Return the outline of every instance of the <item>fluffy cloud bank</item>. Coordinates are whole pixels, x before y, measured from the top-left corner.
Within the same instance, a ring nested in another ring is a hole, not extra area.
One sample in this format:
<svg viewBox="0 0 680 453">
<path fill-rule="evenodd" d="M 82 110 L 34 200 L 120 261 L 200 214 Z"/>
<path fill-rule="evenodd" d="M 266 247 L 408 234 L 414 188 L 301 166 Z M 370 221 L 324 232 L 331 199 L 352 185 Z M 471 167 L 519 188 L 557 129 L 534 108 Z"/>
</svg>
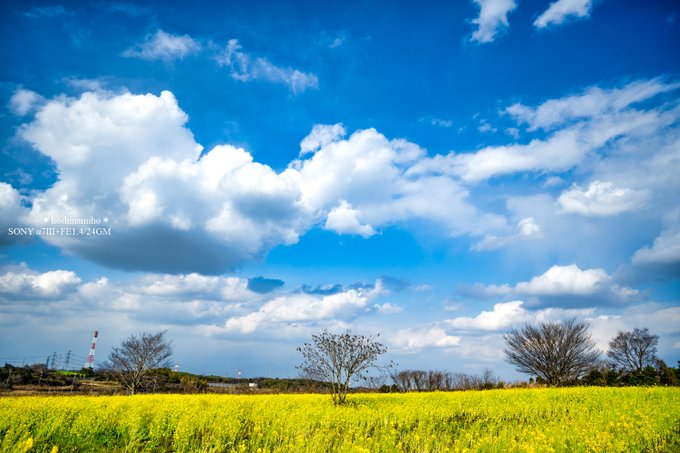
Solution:
<svg viewBox="0 0 680 453">
<path fill-rule="evenodd" d="M 170 92 L 163 92 L 160 96 L 123 94 L 85 93 L 78 99 L 60 98 L 47 102 L 36 114 L 35 120 L 19 130 L 22 137 L 55 162 L 59 180 L 50 188 L 34 197 L 29 221 L 35 226 L 45 226 L 45 219 L 80 218 L 109 218 L 113 235 L 99 238 L 51 237 L 45 239 L 54 244 L 106 265 L 128 269 L 138 268 L 155 271 L 185 272 L 189 271 L 216 272 L 252 258 L 273 245 L 295 242 L 307 216 L 300 213 L 296 204 L 300 196 L 299 190 L 290 179 L 277 174 L 267 166 L 255 163 L 245 150 L 226 145 L 217 147 L 201 157 L 202 148 L 184 126 L 188 118 Z"/>
<path fill-rule="evenodd" d="M 400 353 L 410 354 L 429 349 L 443 349 L 455 356 L 469 358 L 488 363 L 498 362 L 503 360 L 504 334 L 512 328 L 519 328 L 526 324 L 534 324 L 542 322 L 557 322 L 574 317 L 584 320 L 590 325 L 593 339 L 602 351 L 608 350 L 608 342 L 620 331 L 643 327 L 649 327 L 651 331 L 662 336 L 661 353 L 667 354 L 676 347 L 676 342 L 680 335 L 680 307 L 649 303 L 630 306 L 621 311 L 610 311 L 606 308 L 589 308 L 573 309 L 555 308 L 531 309 L 526 302 L 519 300 L 495 303 L 490 309 L 481 311 L 471 316 L 462 316 L 394 331 L 388 338 L 390 345 Z"/>
<path fill-rule="evenodd" d="M 412 353 L 429 348 L 452 348 L 458 346 L 461 341 L 461 337 L 447 333 L 446 329 L 438 324 L 428 326 L 424 326 L 402 329 L 395 333 L 390 339 L 390 343 L 401 352 L 408 353 Z"/>
<path fill-rule="evenodd" d="M 373 285 L 360 285 L 349 287 L 338 287 L 331 294 L 311 293 L 300 289 L 284 291 L 279 287 L 267 292 L 256 292 L 250 288 L 249 280 L 244 278 L 200 275 L 196 273 L 175 275 L 163 274 L 148 274 L 128 282 L 112 282 L 105 277 L 85 282 L 74 272 L 60 269 L 41 273 L 20 265 L 0 271 L 0 318 L 10 321 L 30 307 L 40 306 L 40 313 L 59 319 L 68 318 L 77 313 L 86 311 L 94 316 L 122 318 L 139 325 L 149 322 L 156 326 L 189 326 L 205 335 L 215 335 L 232 337 L 253 334 L 275 337 L 302 336 L 322 326 L 333 328 L 367 315 L 386 316 L 399 312 L 400 307 L 390 304 L 377 304 L 376 299 L 388 293 L 379 279 Z"/>
<path fill-rule="evenodd" d="M 516 103 L 504 110 L 530 133 L 541 130 L 546 136 L 504 146 L 490 146 L 471 152 L 430 155 L 417 144 L 401 139 L 390 139 L 373 128 L 348 133 L 341 124 L 315 126 L 301 142 L 298 156 L 281 172 L 255 160 L 247 150 L 226 144 L 205 151 L 186 126 L 188 118 L 172 93 L 165 91 L 158 95 L 113 94 L 100 89 L 74 98 L 62 96 L 49 100 L 21 89 L 17 113 L 35 113 L 33 118 L 19 129 L 18 135 L 53 161 L 59 180 L 45 191 L 22 196 L 8 184 L 0 186 L 0 209 L 13 221 L 40 228 L 56 218 L 109 218 L 112 235 L 95 238 L 52 236 L 43 239 L 65 250 L 104 265 L 129 270 L 180 273 L 219 273 L 249 261 L 260 259 L 274 246 L 295 244 L 309 229 L 320 227 L 337 233 L 372 237 L 386 227 L 419 220 L 435 226 L 442 236 L 472 237 L 475 251 L 487 251 L 538 240 L 550 245 L 556 225 L 572 214 L 588 217 L 608 217 L 638 211 L 651 201 L 655 212 L 667 211 L 678 179 L 673 177 L 678 139 L 676 128 L 680 110 L 676 102 L 665 100 L 662 95 L 677 90 L 680 85 L 652 78 L 609 89 L 594 88 L 532 107 Z M 592 178 L 563 191 L 550 207 L 508 198 L 506 216 L 477 208 L 474 190 L 493 178 L 520 173 L 559 174 L 577 167 Z M 640 148 L 651 142 L 655 145 L 644 149 L 648 158 L 640 162 Z M 3 233 L 0 242 L 11 240 Z"/>
<path fill-rule="evenodd" d="M 104 265 L 121 268 L 180 273 L 189 272 L 216 273 L 261 256 L 277 244 L 293 244 L 310 228 L 319 225 L 341 234 L 374 235 L 381 226 L 417 218 L 440 224 L 452 234 L 479 234 L 505 224 L 502 217 L 478 212 L 467 200 L 468 191 L 452 177 L 408 174 L 410 169 L 427 155 L 420 147 L 404 140 L 390 140 L 373 129 L 357 131 L 346 139 L 342 125 L 317 126 L 301 143 L 302 155 L 279 174 L 267 165 L 255 162 L 248 151 L 228 145 L 219 145 L 205 153 L 185 125 L 188 119 L 170 91 L 155 95 L 112 94 L 100 91 L 83 93 L 79 98 L 60 97 L 46 102 L 36 111 L 34 120 L 20 128 L 19 136 L 54 161 L 59 180 L 52 187 L 31 197 L 32 206 L 27 217 L 31 226 L 45 226 L 57 219 L 109 218 L 112 235 L 99 237 L 54 236 L 44 237 L 48 242 Z M 19 199 L 14 188 L 3 184 L 1 208 L 18 219 Z"/>
<path fill-rule="evenodd" d="M 57 270 L 39 273 L 23 267 L 17 270 L 9 271 L 0 276 L 0 295 L 11 299 L 22 298 L 30 299 L 39 298 L 54 299 L 62 297 L 72 291 L 82 281 L 73 271 Z"/>
<path fill-rule="evenodd" d="M 567 266 L 553 266 L 543 274 L 533 278 L 528 282 L 519 282 L 515 287 L 516 291 L 521 294 L 534 295 L 544 295 L 548 296 L 557 295 L 583 295 L 592 294 L 598 291 L 601 287 L 609 282 L 609 275 L 602 269 L 590 269 L 582 270 L 575 265 Z"/>
<path fill-rule="evenodd" d="M 18 322 L 18 316 L 32 306 L 31 315 L 41 314 L 66 322 L 77 314 L 87 313 L 99 319 L 103 318 L 131 323 L 140 326 L 147 322 L 157 325 L 172 326 L 190 326 L 219 324 L 235 313 L 244 305 L 256 303 L 264 297 L 247 289 L 247 280 L 234 277 L 221 277 L 192 274 L 169 275 L 149 274 L 129 282 L 112 282 L 106 277 L 84 282 L 74 271 L 59 269 L 41 273 L 20 265 L 0 272 L 0 318 L 12 322 Z"/>
<path fill-rule="evenodd" d="M 503 359 L 504 334 L 512 328 L 519 328 L 526 324 L 534 324 L 544 322 L 556 322 L 575 317 L 586 321 L 590 326 L 593 339 L 600 350 L 606 351 L 610 340 L 620 331 L 631 330 L 635 328 L 647 327 L 656 334 L 661 335 L 660 351 L 662 355 L 669 354 L 677 345 L 677 340 L 680 336 L 680 307 L 651 303 L 628 306 L 621 311 L 612 311 L 606 307 L 573 309 L 567 308 L 550 308 L 532 309 L 522 299 L 497 303 L 487 310 L 483 310 L 472 316 L 462 316 L 396 331 L 389 338 L 390 345 L 403 353 L 413 353 L 432 348 L 444 349 L 456 356 L 475 359 L 484 362 L 497 362 Z"/>
<path fill-rule="evenodd" d="M 390 336 L 390 344 L 402 352 L 411 353 L 430 348 L 442 348 L 462 357 L 481 355 L 480 360 L 496 361 L 502 358 L 502 333 L 527 323 L 550 322 L 575 317 L 597 321 L 599 339 L 609 335 L 621 322 L 612 320 L 619 318 L 602 314 L 596 317 L 597 310 L 606 310 L 608 305 L 615 309 L 626 303 L 626 310 L 634 309 L 628 304 L 638 299 L 638 291 L 617 285 L 603 269 L 581 269 L 575 265 L 563 266 L 553 266 L 545 272 L 526 281 L 520 281 L 513 285 L 477 285 L 461 288 L 460 294 L 477 301 L 481 298 L 497 299 L 502 298 L 511 300 L 494 303 L 492 307 L 471 316 L 460 316 L 431 323 L 398 330 Z M 489 345 L 496 345 L 495 350 L 490 350 Z M 676 328 L 675 334 L 680 333 Z"/>
<path fill-rule="evenodd" d="M 622 88 L 605 90 L 596 87 L 589 89 L 584 93 L 546 102 L 536 107 L 529 107 L 518 103 L 510 106 L 504 111 L 520 124 L 528 124 L 529 131 L 544 130 L 549 134 L 544 138 L 537 138 L 526 143 L 486 147 L 474 152 L 439 155 L 423 160 L 411 170 L 412 174 L 439 174 L 455 176 L 469 183 L 475 183 L 505 175 L 523 172 L 562 172 L 574 168 L 592 155 L 621 140 L 643 140 L 652 138 L 675 123 L 680 115 L 677 105 L 673 102 L 662 104 L 646 110 L 636 108 L 639 103 L 680 88 L 680 84 L 664 82 L 658 79 L 633 82 Z"/>
<path fill-rule="evenodd" d="M 505 112 L 522 124 L 527 124 L 531 130 L 543 129 L 550 130 L 575 121 L 591 119 L 604 115 L 609 115 L 624 111 L 632 106 L 661 94 L 680 89 L 680 84 L 673 82 L 668 83 L 658 78 L 654 79 L 634 81 L 620 88 L 608 88 L 592 87 L 587 89 L 582 93 L 567 96 L 562 98 L 549 100 L 535 107 L 531 107 L 516 103 L 506 108 Z"/>
<path fill-rule="evenodd" d="M 280 296 L 266 302 L 256 310 L 244 315 L 230 318 L 223 327 L 226 334 L 235 333 L 250 334 L 259 329 L 271 332 L 273 327 L 284 325 L 288 327 L 302 326 L 313 327 L 320 323 L 329 323 L 334 324 L 340 321 L 350 321 L 362 314 L 379 311 L 379 307 L 370 303 L 384 291 L 379 279 L 373 287 L 344 290 L 334 294 L 326 295 L 319 295 L 304 293 L 297 293 Z"/>
<path fill-rule="evenodd" d="M 500 297 L 513 298 L 517 297 L 528 298 L 532 306 L 589 307 L 623 304 L 636 300 L 640 295 L 637 290 L 617 284 L 604 269 L 581 269 L 573 264 L 565 266 L 554 265 L 542 274 L 534 277 L 530 281 L 518 282 L 513 286 L 505 284 L 501 285 L 479 285 L 465 286 L 460 289 L 461 293 L 475 297 L 496 298 Z"/>
</svg>

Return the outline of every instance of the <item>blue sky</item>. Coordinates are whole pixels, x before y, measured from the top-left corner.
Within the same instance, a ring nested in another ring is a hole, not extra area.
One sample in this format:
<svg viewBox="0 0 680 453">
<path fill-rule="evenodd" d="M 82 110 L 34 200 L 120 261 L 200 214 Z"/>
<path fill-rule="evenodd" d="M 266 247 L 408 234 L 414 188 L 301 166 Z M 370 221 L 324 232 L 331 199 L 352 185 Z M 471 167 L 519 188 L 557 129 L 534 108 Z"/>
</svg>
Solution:
<svg viewBox="0 0 680 453">
<path fill-rule="evenodd" d="M 659 355 L 673 365 L 680 357 L 680 78 L 678 6 L 673 2 L 473 0 L 412 4 L 388 2 L 143 2 L 3 2 L 0 13 L 0 355 L 14 361 L 66 352 L 87 354 L 92 330 L 99 329 L 98 358 L 131 333 L 167 329 L 181 368 L 203 373 L 294 376 L 299 357 L 294 348 L 322 328 L 379 334 L 399 366 L 477 373 L 488 366 L 508 380 L 520 377 L 503 359 L 503 333 L 524 323 L 577 317 L 590 322 L 594 340 L 603 351 L 616 332 L 645 326 L 660 336 Z M 67 229 L 84 219 L 100 220 L 101 225 L 76 225 L 77 237 Z"/>
</svg>

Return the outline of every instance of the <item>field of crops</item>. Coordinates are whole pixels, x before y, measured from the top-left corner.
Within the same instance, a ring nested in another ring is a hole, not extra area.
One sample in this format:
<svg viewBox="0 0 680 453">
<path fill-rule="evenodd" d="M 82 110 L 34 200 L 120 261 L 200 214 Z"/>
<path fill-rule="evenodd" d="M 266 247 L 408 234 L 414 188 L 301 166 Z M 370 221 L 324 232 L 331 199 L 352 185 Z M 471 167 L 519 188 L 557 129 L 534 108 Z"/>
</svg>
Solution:
<svg viewBox="0 0 680 453">
<path fill-rule="evenodd" d="M 351 396 L 352 405 L 334 408 L 328 395 L 156 395 L 100 397 L 8 397 L 0 399 L 0 438 L 2 451 L 122 451 L 149 451 L 213 452 L 234 451 L 270 452 L 305 451 L 321 452 L 336 451 L 417 452 L 462 451 L 509 452 L 517 451 L 680 452 L 680 388 L 568 388 L 564 389 L 525 389 L 415 394 L 359 394 Z"/>
</svg>

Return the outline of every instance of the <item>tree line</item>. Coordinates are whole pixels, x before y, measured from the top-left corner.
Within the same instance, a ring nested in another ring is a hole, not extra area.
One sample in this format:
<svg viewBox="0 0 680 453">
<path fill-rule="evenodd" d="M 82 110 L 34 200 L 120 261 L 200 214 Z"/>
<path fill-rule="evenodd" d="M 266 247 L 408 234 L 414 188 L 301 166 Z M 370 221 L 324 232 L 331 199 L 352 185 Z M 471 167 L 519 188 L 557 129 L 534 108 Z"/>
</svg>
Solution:
<svg viewBox="0 0 680 453">
<path fill-rule="evenodd" d="M 572 318 L 561 322 L 543 322 L 536 324 L 527 324 L 521 329 L 511 329 L 505 336 L 504 358 L 520 372 L 529 375 L 529 381 L 552 386 L 579 385 L 677 385 L 680 378 L 680 360 L 677 369 L 668 367 L 665 362 L 656 356 L 659 336 L 651 334 L 647 328 L 636 328 L 631 331 L 620 331 L 609 343 L 609 348 L 604 357 L 596 348 L 587 323 Z M 353 378 L 366 378 L 369 369 L 375 368 L 386 369 L 392 368 L 395 364 L 377 365 L 378 358 L 388 349 L 374 337 L 352 334 L 349 330 L 341 334 L 335 334 L 325 331 L 312 336 L 312 342 L 298 349 L 304 357 L 304 363 L 297 368 L 310 375 L 322 378 L 332 383 L 334 404 L 343 404 Z M 487 389 L 505 386 L 488 368 L 480 376 L 434 370 L 404 370 L 391 372 L 392 388 L 402 392 L 419 391 Z"/>
<path fill-rule="evenodd" d="M 434 370 L 424 370 L 410 369 L 398 371 L 390 373 L 390 377 L 393 383 L 390 390 L 395 390 L 401 392 L 411 392 L 465 390 L 484 390 L 496 388 L 501 388 L 506 385 L 496 377 L 492 370 L 487 368 L 479 375 L 465 373 Z"/>
<path fill-rule="evenodd" d="M 609 343 L 609 348 L 604 357 L 596 348 L 587 323 L 572 318 L 561 322 L 543 322 L 533 325 L 528 323 L 521 329 L 511 329 L 505 336 L 504 359 L 522 373 L 528 374 L 530 382 L 552 386 L 579 385 L 677 385 L 680 380 L 680 360 L 677 369 L 668 367 L 656 354 L 659 337 L 645 328 L 619 332 Z M 351 334 L 349 330 L 341 334 L 335 334 L 325 331 L 313 336 L 311 342 L 298 349 L 305 358 L 300 370 L 312 376 L 320 377 L 333 384 L 333 401 L 337 404 L 344 404 L 352 378 L 365 378 L 370 368 L 388 369 L 394 367 L 393 363 L 380 366 L 376 364 L 379 358 L 388 349 L 374 337 Z M 401 392 L 417 391 L 490 389 L 505 385 L 495 377 L 492 370 L 486 369 L 480 376 L 434 370 L 410 370 L 394 371 L 390 373 L 394 388 Z"/>
<path fill-rule="evenodd" d="M 529 376 L 529 382 L 553 386 L 580 385 L 677 385 L 680 380 L 680 360 L 677 369 L 668 366 L 656 355 L 659 337 L 649 332 L 648 328 L 636 328 L 631 331 L 620 331 L 609 343 L 609 348 L 603 356 L 596 348 L 587 323 L 573 318 L 558 322 L 544 322 L 526 325 L 519 329 L 511 329 L 504 337 L 505 344 L 504 353 L 506 361 L 515 366 L 516 370 Z M 479 375 L 436 370 L 397 370 L 394 362 L 380 364 L 379 360 L 388 348 L 379 341 L 379 335 L 371 336 L 354 334 L 350 329 L 337 334 L 324 330 L 311 336 L 311 341 L 297 348 L 304 360 L 297 367 L 307 382 L 320 383 L 314 388 L 329 392 L 335 405 L 344 405 L 352 385 L 361 382 L 379 382 L 371 372 L 378 370 L 381 376 L 390 378 L 393 385 L 381 384 L 381 391 L 434 391 L 484 389 L 500 388 L 506 385 L 496 377 L 491 369 L 486 369 Z M 171 380 L 180 380 L 184 388 L 200 391 L 207 389 L 207 380 L 198 376 L 169 374 L 172 346 L 164 331 L 130 336 L 112 350 L 100 371 L 117 382 L 131 395 L 141 391 L 155 391 Z"/>
<path fill-rule="evenodd" d="M 515 366 L 518 371 L 529 375 L 529 383 L 553 386 L 580 385 L 614 386 L 663 385 L 678 385 L 680 381 L 680 360 L 677 368 L 670 367 L 656 355 L 659 336 L 650 333 L 647 328 L 636 328 L 631 331 L 620 331 L 609 343 L 609 348 L 603 356 L 596 348 L 590 334 L 588 323 L 572 318 L 562 322 L 545 322 L 534 325 L 528 324 L 520 329 L 512 329 L 504 336 L 505 344 L 504 352 L 506 361 Z M 493 371 L 487 369 L 479 376 L 432 370 L 406 370 L 390 374 L 395 385 L 400 391 L 417 391 L 486 389 L 504 387 L 504 383 L 493 376 Z"/>
<path fill-rule="evenodd" d="M 659 336 L 650 333 L 647 328 L 636 328 L 631 331 L 620 331 L 609 343 L 609 348 L 604 357 L 596 348 L 587 323 L 572 318 L 559 322 L 544 322 L 526 325 L 519 329 L 512 328 L 505 336 L 504 359 L 522 373 L 529 375 L 529 381 L 552 386 L 579 385 L 677 385 L 680 375 L 680 361 L 677 369 L 670 368 L 656 355 Z M 344 404 L 352 384 L 368 380 L 371 371 L 377 370 L 391 377 L 393 384 L 389 389 L 403 392 L 416 391 L 484 389 L 496 388 L 505 385 L 487 368 L 480 376 L 436 370 L 395 370 L 395 363 L 378 364 L 380 357 L 387 352 L 386 346 L 379 341 L 379 335 L 371 336 L 355 334 L 348 330 L 339 334 L 324 330 L 312 336 L 311 341 L 297 348 L 304 361 L 297 367 L 305 378 L 327 383 L 334 403 L 339 405 Z M 172 353 L 171 345 L 164 337 L 165 331 L 154 334 L 133 335 L 112 351 L 107 365 L 117 376 L 117 380 L 133 394 L 142 386 L 150 369 L 166 365 Z"/>
<path fill-rule="evenodd" d="M 647 328 L 636 328 L 631 331 L 620 331 L 609 343 L 605 357 L 596 349 L 586 322 L 572 318 L 562 322 L 545 322 L 534 325 L 527 324 L 521 329 L 512 329 L 504 337 L 506 344 L 504 351 L 507 362 L 515 366 L 517 370 L 536 378 L 538 382 L 556 386 L 577 384 L 581 383 L 603 385 L 676 385 L 678 380 L 677 372 L 666 365 L 664 361 L 657 357 L 658 335 L 651 334 Z"/>
</svg>

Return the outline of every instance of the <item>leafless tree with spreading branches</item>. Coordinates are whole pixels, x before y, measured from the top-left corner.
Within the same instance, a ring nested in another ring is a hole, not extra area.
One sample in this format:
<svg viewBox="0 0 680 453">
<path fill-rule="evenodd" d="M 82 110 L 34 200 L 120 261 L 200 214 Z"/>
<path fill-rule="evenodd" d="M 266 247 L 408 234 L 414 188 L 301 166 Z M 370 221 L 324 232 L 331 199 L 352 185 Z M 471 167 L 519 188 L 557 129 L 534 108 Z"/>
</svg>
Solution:
<svg viewBox="0 0 680 453">
<path fill-rule="evenodd" d="M 607 355 L 612 363 L 617 367 L 625 371 L 634 372 L 640 372 L 647 366 L 651 366 L 655 365 L 656 353 L 659 336 L 650 334 L 647 328 L 640 329 L 636 327 L 634 330 L 625 332 L 621 331 L 610 341 Z"/>
<path fill-rule="evenodd" d="M 170 366 L 169 360 L 172 355 L 172 348 L 170 342 L 165 339 L 165 330 L 153 334 L 143 333 L 136 335 L 132 335 L 121 343 L 120 347 L 114 347 L 108 357 L 108 363 L 104 366 L 112 372 L 116 380 L 131 394 L 137 393 L 145 384 L 150 370 Z"/>
<path fill-rule="evenodd" d="M 505 355 L 508 362 L 514 365 L 518 371 L 540 377 L 549 385 L 560 385 L 575 381 L 589 369 L 598 360 L 600 353 L 595 349 L 595 345 L 590 336 L 588 323 L 572 318 L 562 322 L 543 322 L 536 326 L 527 324 L 520 330 L 512 329 L 504 338 L 506 342 Z"/>
<path fill-rule="evenodd" d="M 380 356 L 387 351 L 386 347 L 377 341 L 377 337 L 353 334 L 349 329 L 339 335 L 324 330 L 319 333 L 312 335 L 312 343 L 306 343 L 297 349 L 304 357 L 303 363 L 297 367 L 306 376 L 331 383 L 331 395 L 335 405 L 341 405 L 345 403 L 350 384 L 354 378 L 365 378 L 369 369 L 374 368 L 389 368 L 391 364 L 381 367 L 376 364 Z"/>
</svg>

